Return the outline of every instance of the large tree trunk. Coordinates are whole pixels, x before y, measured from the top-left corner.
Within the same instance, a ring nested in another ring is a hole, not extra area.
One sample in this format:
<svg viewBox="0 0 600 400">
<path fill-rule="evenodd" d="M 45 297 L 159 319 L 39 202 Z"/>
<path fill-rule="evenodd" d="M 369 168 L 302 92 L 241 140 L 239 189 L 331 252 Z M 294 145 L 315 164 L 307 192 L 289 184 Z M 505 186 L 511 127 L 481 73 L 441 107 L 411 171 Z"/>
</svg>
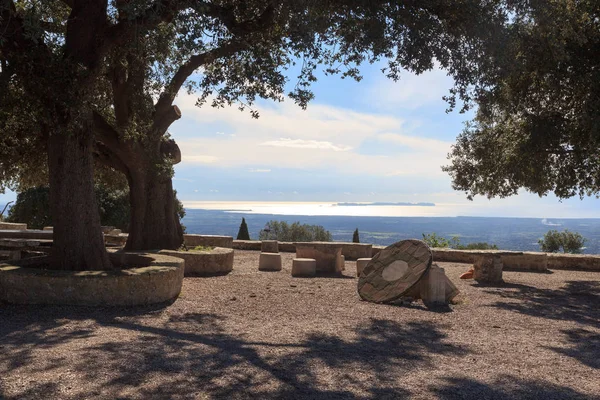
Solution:
<svg viewBox="0 0 600 400">
<path fill-rule="evenodd" d="M 93 134 L 83 129 L 78 132 L 60 132 L 50 135 L 48 142 L 48 163 L 50 179 L 50 203 L 53 220 L 53 240 L 50 267 L 54 269 L 67 270 L 107 270 L 112 268 L 104 243 L 97 203 L 93 185 L 93 160 L 91 151 L 93 143 Z"/>
<path fill-rule="evenodd" d="M 183 232 L 176 209 L 175 198 L 172 185 L 172 179 L 168 176 L 161 176 L 152 169 L 136 168 L 129 177 L 131 212 L 131 219 L 128 240 L 125 249 L 131 251 L 135 251 L 159 249 L 177 249 L 183 244 Z"/>
</svg>

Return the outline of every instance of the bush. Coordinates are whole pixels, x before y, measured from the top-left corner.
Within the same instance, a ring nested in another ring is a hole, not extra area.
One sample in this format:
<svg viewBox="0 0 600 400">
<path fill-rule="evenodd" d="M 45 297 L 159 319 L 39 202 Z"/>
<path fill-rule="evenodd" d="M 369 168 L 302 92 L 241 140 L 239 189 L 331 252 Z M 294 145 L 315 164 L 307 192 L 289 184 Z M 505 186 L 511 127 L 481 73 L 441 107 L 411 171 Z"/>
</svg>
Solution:
<svg viewBox="0 0 600 400">
<path fill-rule="evenodd" d="M 498 249 L 497 245 L 493 244 L 489 244 L 486 242 L 478 242 L 474 243 L 470 243 L 466 245 L 462 245 L 458 244 L 454 247 L 453 248 L 460 250 L 498 250 Z"/>
<path fill-rule="evenodd" d="M 250 240 L 250 237 L 247 225 L 244 217 L 242 220 L 237 236 L 236 240 Z"/>
<path fill-rule="evenodd" d="M 545 234 L 543 238 L 538 241 L 541 250 L 545 252 L 558 252 L 562 249 L 563 253 L 575 253 L 573 254 L 581 253 L 586 240 L 581 234 L 567 230 L 560 232 L 556 230 L 550 230 Z"/>
<path fill-rule="evenodd" d="M 355 243 L 360 243 L 358 228 L 356 228 L 353 234 L 352 242 Z"/>
<path fill-rule="evenodd" d="M 438 236 L 435 232 L 427 235 L 423 233 L 422 236 L 423 236 L 423 240 L 429 247 L 438 248 L 446 248 L 450 247 L 450 242 L 446 239 L 440 236 Z"/>
<path fill-rule="evenodd" d="M 458 236 L 452 236 L 449 240 L 443 237 L 439 236 L 434 232 L 428 235 L 422 233 L 423 240 L 429 247 L 438 248 L 450 248 L 460 250 L 498 250 L 497 245 L 493 244 L 489 244 L 486 242 L 479 242 L 462 245 Z"/>
<path fill-rule="evenodd" d="M 286 242 L 293 242 L 328 241 L 332 241 L 332 234 L 319 225 L 300 224 L 300 222 L 294 222 L 291 225 L 284 221 L 271 220 L 267 224 L 265 228 L 267 228 L 260 231 L 259 240 L 276 240 Z"/>
</svg>

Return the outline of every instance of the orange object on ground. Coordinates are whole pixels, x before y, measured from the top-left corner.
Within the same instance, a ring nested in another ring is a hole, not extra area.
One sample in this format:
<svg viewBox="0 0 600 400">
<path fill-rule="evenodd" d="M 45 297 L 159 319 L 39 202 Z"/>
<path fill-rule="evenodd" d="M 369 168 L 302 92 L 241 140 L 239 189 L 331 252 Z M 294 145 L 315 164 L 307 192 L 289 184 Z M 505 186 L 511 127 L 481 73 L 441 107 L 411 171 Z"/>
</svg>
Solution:
<svg viewBox="0 0 600 400">
<path fill-rule="evenodd" d="M 462 279 L 473 279 L 473 277 L 474 269 L 472 268 L 466 272 L 462 274 L 459 278 Z"/>
</svg>

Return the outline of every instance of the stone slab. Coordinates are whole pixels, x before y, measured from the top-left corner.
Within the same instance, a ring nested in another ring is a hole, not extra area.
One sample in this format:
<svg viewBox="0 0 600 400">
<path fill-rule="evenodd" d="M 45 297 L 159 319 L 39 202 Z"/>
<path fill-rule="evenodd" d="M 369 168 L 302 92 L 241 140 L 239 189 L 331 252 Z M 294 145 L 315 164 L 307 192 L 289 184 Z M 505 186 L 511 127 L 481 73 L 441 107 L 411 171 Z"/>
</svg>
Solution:
<svg viewBox="0 0 600 400">
<path fill-rule="evenodd" d="M 358 283 L 358 293 L 365 300 L 380 303 L 389 302 L 399 299 L 414 286 L 418 283 L 421 278 L 429 269 L 432 263 L 432 255 L 428 246 L 420 240 L 411 239 L 398 242 L 387 247 L 376 254 L 360 275 Z"/>
</svg>

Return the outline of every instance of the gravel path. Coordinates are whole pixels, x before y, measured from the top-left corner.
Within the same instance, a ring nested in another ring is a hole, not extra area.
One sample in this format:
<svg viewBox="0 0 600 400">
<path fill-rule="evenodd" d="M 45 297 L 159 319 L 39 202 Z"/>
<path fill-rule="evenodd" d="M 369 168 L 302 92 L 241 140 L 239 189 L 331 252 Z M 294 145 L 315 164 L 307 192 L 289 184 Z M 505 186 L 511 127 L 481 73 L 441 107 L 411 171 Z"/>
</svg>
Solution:
<svg viewBox="0 0 600 400">
<path fill-rule="evenodd" d="M 284 272 L 257 272 L 258 252 L 236 251 L 234 273 L 214 278 L 186 278 L 181 296 L 173 304 L 160 307 L 105 309 L 74 307 L 0 305 L 0 399 L 132 399 L 279 398 L 292 399 L 383 398 L 448 399 L 600 399 L 600 273 L 555 270 L 552 274 L 504 272 L 505 284 L 500 287 L 485 287 L 458 278 L 468 265 L 439 263 L 461 291 L 456 303 L 445 310 L 429 311 L 419 302 L 409 306 L 373 304 L 361 301 L 356 293 L 355 262 L 347 262 L 343 278 L 290 278 L 292 253 L 284 253 Z"/>
</svg>

